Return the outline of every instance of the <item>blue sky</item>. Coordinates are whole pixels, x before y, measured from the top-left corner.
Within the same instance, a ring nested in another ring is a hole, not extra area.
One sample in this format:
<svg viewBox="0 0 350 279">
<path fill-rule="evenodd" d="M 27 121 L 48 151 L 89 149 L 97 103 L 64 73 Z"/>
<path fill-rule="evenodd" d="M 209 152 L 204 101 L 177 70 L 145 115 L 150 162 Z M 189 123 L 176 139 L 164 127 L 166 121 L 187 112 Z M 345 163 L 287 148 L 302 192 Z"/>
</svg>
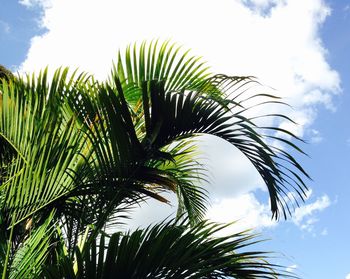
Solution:
<svg viewBox="0 0 350 279">
<path fill-rule="evenodd" d="M 260 248 L 281 253 L 281 262 L 297 272 L 304 279 L 350 279 L 350 240 L 350 223 L 348 215 L 350 211 L 350 168 L 350 99 L 349 95 L 350 85 L 350 1 L 292 0 L 258 0 L 204 1 L 138 1 L 108 1 L 28 0 L 16 1 L 2 0 L 0 14 L 0 63 L 16 71 L 37 71 L 48 65 L 53 69 L 63 64 L 89 71 L 101 78 L 106 76 L 118 49 L 135 40 L 158 38 L 171 38 L 205 58 L 215 71 L 231 74 L 249 74 L 257 76 L 263 83 L 273 87 L 294 107 L 294 111 L 280 111 L 289 114 L 301 125 L 290 129 L 310 142 L 302 147 L 311 156 L 298 158 L 312 176 L 310 197 L 291 219 L 277 224 L 270 221 L 267 202 L 267 194 L 261 187 L 261 182 L 251 166 L 236 152 L 223 143 L 209 139 L 207 144 L 216 179 L 210 189 L 212 206 L 208 212 L 208 218 L 224 222 L 242 218 L 239 228 L 254 227 L 271 241 L 260 244 Z M 142 223 L 155 220 L 149 217 L 160 210 L 161 205 L 150 203 L 140 212 L 135 212 L 135 218 Z M 171 213 L 175 208 L 162 208 L 160 219 Z M 238 162 L 240 169 L 233 168 Z"/>
</svg>

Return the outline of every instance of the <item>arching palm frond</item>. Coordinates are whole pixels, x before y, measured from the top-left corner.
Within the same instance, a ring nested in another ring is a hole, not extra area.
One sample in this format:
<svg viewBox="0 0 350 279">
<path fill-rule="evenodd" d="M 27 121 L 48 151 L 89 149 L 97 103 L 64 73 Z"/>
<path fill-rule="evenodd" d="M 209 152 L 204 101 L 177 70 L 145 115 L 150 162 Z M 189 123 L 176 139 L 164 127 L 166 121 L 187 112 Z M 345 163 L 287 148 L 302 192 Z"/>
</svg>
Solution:
<svg viewBox="0 0 350 279">
<path fill-rule="evenodd" d="M 108 240 L 108 245 L 106 238 L 102 236 L 99 243 L 94 242 L 89 246 L 85 246 L 85 250 L 81 251 L 77 248 L 75 258 L 66 257 L 60 266 L 51 266 L 46 269 L 47 278 L 91 278 L 114 278 L 120 276 L 124 278 L 180 278 L 204 278 L 283 278 L 296 278 L 291 274 L 282 270 L 279 266 L 268 263 L 269 253 L 254 251 L 245 252 L 244 250 L 254 243 L 259 242 L 254 235 L 247 232 L 236 233 L 226 237 L 219 237 L 214 235 L 222 232 L 229 225 L 220 225 L 208 222 L 200 222 L 190 228 L 187 220 L 180 222 L 172 222 L 162 223 L 125 234 L 121 233 L 115 233 Z"/>
<path fill-rule="evenodd" d="M 180 49 L 175 50 L 175 45 L 170 45 L 168 41 L 158 47 L 158 40 L 148 45 L 143 42 L 139 49 L 136 44 L 132 47 L 127 48 L 124 59 L 119 55 L 117 67 L 114 73 L 114 80 L 120 78 L 136 130 L 137 135 L 147 149 L 157 150 L 171 143 L 172 141 L 186 137 L 191 137 L 195 134 L 212 134 L 220 137 L 230 142 L 244 154 L 252 163 L 262 177 L 269 190 L 272 213 L 278 218 L 280 211 L 285 217 L 292 212 L 293 203 L 298 204 L 298 199 L 303 200 L 307 188 L 301 176 L 309 176 L 288 152 L 271 144 L 271 140 L 279 141 L 297 151 L 301 151 L 293 142 L 273 132 L 294 137 L 292 134 L 275 126 L 267 127 L 261 127 L 256 124 L 257 115 L 249 116 L 250 110 L 262 105 L 282 103 L 278 98 L 270 94 L 251 94 L 249 88 L 259 85 L 253 77 L 230 77 L 223 75 L 210 75 L 196 57 L 186 58 L 187 52 L 182 56 L 178 53 Z M 280 114 L 258 115 L 259 118 L 273 116 L 278 119 L 289 121 L 287 116 Z M 294 200 L 290 198 L 294 190 L 296 194 Z"/>
<path fill-rule="evenodd" d="M 174 141 L 187 138 L 200 134 L 210 134 L 224 139 L 240 150 L 251 162 L 264 180 L 269 190 L 272 212 L 277 218 L 280 209 L 286 219 L 287 213 L 291 213 L 290 204 L 286 199 L 290 199 L 289 190 L 296 192 L 302 200 L 305 196 L 306 186 L 300 177 L 306 173 L 289 153 L 268 143 L 266 139 L 272 137 L 285 143 L 296 150 L 301 151 L 297 146 L 282 136 L 268 134 L 264 135 L 262 130 L 282 132 L 297 139 L 293 134 L 280 128 L 273 127 L 259 127 L 252 118 L 244 114 L 250 109 L 245 106 L 245 101 L 255 98 L 262 97 L 261 94 L 251 96 L 247 99 L 239 100 L 231 99 L 224 105 L 212 98 L 207 97 L 201 90 L 185 92 L 166 92 L 163 82 L 151 81 L 143 85 L 143 95 L 144 103 L 145 125 L 146 135 L 141 142 L 150 150 L 156 150 L 170 144 Z M 216 77 L 221 79 L 221 83 L 227 82 L 234 83 L 240 87 L 252 82 L 251 78 L 244 78 Z M 274 96 L 263 94 L 264 102 L 253 103 L 253 107 L 260 105 L 278 102 Z M 283 115 L 278 116 L 285 119 Z"/>
<path fill-rule="evenodd" d="M 201 57 L 197 57 L 190 54 L 190 50 L 183 51 L 182 47 L 168 41 L 161 43 L 157 40 L 154 40 L 149 43 L 143 41 L 139 47 L 136 43 L 127 47 L 123 55 L 119 52 L 117 64 L 112 73 L 112 80 L 117 77 L 121 82 L 128 102 L 131 109 L 136 113 L 142 102 L 142 84 L 146 81 L 156 80 L 165 82 L 165 88 L 167 91 L 188 89 L 193 89 L 199 86 L 211 75 L 208 67 Z M 221 92 L 212 90 L 210 94 L 219 96 Z"/>
</svg>

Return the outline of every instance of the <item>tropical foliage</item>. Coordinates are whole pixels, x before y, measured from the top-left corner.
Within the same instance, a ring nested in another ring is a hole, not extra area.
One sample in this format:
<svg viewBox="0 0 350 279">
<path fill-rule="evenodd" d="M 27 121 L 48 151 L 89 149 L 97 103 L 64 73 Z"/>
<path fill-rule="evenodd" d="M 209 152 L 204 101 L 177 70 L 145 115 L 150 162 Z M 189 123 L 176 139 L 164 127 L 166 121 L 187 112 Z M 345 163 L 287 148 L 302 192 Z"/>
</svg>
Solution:
<svg viewBox="0 0 350 279">
<path fill-rule="evenodd" d="M 278 142 L 297 152 L 303 152 L 289 138 L 297 138 L 291 133 L 276 126 L 260 127 L 256 120 L 262 117 L 272 117 L 291 122 L 287 116 L 275 114 L 248 116 L 252 107 L 281 102 L 277 97 L 267 94 L 251 94 L 249 88 L 257 83 L 253 77 L 233 77 L 212 74 L 200 58 L 191 56 L 175 44 L 153 42 L 128 47 L 123 55 L 121 52 L 108 80 L 102 82 L 87 74 L 58 69 L 50 79 L 47 69 L 37 76 L 13 77 L 7 74 L 0 82 L 0 265 L 3 278 L 139 278 L 273 278 L 287 274 L 279 267 L 268 262 L 268 253 L 250 252 L 244 248 L 258 241 L 250 232 L 244 232 L 221 238 L 215 234 L 227 226 L 204 221 L 207 193 L 203 186 L 207 178 L 205 167 L 198 163 L 198 136 L 206 134 L 222 138 L 240 150 L 250 161 L 265 182 L 269 192 L 272 217 L 288 216 L 296 204 L 305 197 L 306 186 L 303 181 L 307 175 L 291 154 L 271 142 Z M 116 228 L 129 214 L 130 209 L 149 197 L 168 204 L 163 192 L 175 192 L 178 198 L 177 219 L 132 232 L 107 233 L 106 228 Z"/>
<path fill-rule="evenodd" d="M 0 64 L 0 79 L 4 79 L 8 81 L 9 79 L 13 79 L 14 77 L 11 71 L 10 72 L 7 68 Z"/>
</svg>

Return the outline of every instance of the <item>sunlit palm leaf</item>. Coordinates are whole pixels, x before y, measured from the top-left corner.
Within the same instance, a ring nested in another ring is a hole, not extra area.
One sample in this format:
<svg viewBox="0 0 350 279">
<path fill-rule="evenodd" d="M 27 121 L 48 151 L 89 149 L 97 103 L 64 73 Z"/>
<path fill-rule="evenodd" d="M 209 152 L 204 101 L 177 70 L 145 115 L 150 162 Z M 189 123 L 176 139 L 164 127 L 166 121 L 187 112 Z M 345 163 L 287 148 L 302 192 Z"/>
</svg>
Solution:
<svg viewBox="0 0 350 279">
<path fill-rule="evenodd" d="M 289 191 L 295 191 L 302 200 L 305 196 L 306 186 L 300 177 L 307 174 L 296 162 L 290 154 L 269 144 L 262 130 L 272 131 L 276 130 L 298 139 L 288 131 L 273 127 L 258 127 L 251 118 L 244 116 L 250 108 L 245 107 L 245 102 L 257 98 L 264 97 L 264 102 L 258 101 L 252 105 L 253 108 L 260 105 L 278 102 L 274 96 L 265 94 L 256 94 L 244 99 L 244 91 L 230 101 L 226 106 L 212 98 L 207 98 L 202 91 L 178 92 L 166 92 L 162 82 L 150 81 L 144 88 L 144 96 L 149 95 L 150 105 L 144 106 L 145 114 L 150 116 L 145 117 L 146 134 L 142 144 L 149 145 L 148 149 L 158 149 L 170 144 L 175 140 L 188 138 L 198 134 L 210 134 L 224 139 L 240 150 L 251 162 L 257 170 L 267 185 L 270 194 L 271 210 L 277 219 L 280 209 L 284 216 L 291 212 L 289 199 L 290 199 Z M 252 82 L 251 78 L 216 77 L 219 81 L 216 88 L 220 88 L 220 83 L 227 87 L 222 90 L 237 90 Z M 300 151 L 298 147 L 288 140 L 275 134 L 274 139 L 286 143 L 295 150 Z M 267 137 L 273 137 L 269 133 Z"/>
<path fill-rule="evenodd" d="M 34 77 L 32 82 L 23 83 L 19 81 L 8 86 L 3 86 L 3 101 L 0 111 L 1 118 L 0 125 L 0 137 L 8 143 L 15 152 L 14 162 L 7 166 L 7 175 L 0 187 L 5 197 L 4 209 L 16 216 L 18 223 L 70 191 L 73 184 L 72 174 L 79 159 L 79 149 L 81 140 L 81 133 L 75 127 L 73 115 L 67 120 L 63 114 L 62 105 L 62 93 L 69 91 L 67 76 L 67 70 L 62 72 L 57 71 L 49 88 L 46 83 L 46 72 L 39 77 L 36 84 Z"/>
<path fill-rule="evenodd" d="M 143 42 L 139 48 L 136 43 L 126 49 L 124 58 L 119 52 L 117 68 L 117 74 L 123 83 L 134 84 L 140 86 L 144 81 L 157 80 L 166 80 L 166 90 L 174 90 L 181 89 L 185 87 L 188 88 L 197 84 L 208 76 L 208 68 L 200 57 L 190 56 L 189 51 L 183 51 L 182 48 L 173 43 L 166 41 L 159 45 L 158 39 L 149 43 Z"/>
<path fill-rule="evenodd" d="M 95 242 L 82 253 L 77 250 L 76 257 L 78 269 L 75 276 L 69 278 L 110 278 L 120 276 L 127 278 L 217 278 L 295 278 L 292 274 L 282 271 L 280 267 L 267 262 L 268 253 L 256 251 L 244 252 L 244 250 L 257 241 L 254 236 L 246 232 L 238 233 L 225 237 L 215 236 L 229 226 L 227 225 L 220 225 L 204 221 L 197 224 L 190 229 L 188 223 L 186 221 L 179 223 L 162 223 L 143 230 L 139 229 L 131 233 L 124 234 L 120 233 L 113 234 L 109 240 L 107 248 L 105 237 L 102 236 L 99 245 Z M 62 265 L 49 267 L 47 273 L 49 278 L 62 278 L 73 274 L 73 259 L 66 258 Z"/>
<path fill-rule="evenodd" d="M 53 220 L 54 213 L 51 213 L 42 225 L 36 229 L 33 230 L 28 237 L 14 254 L 11 263 L 9 270 L 9 279 L 26 278 L 40 278 L 43 267 L 48 255 L 51 242 L 51 238 L 54 231 Z"/>
<path fill-rule="evenodd" d="M 152 80 L 165 81 L 165 88 L 170 91 L 172 90 L 191 89 L 195 88 L 205 80 L 210 75 L 209 68 L 201 58 L 191 55 L 189 50 L 185 51 L 178 45 L 169 41 L 161 43 L 157 40 L 148 43 L 143 41 L 139 47 L 136 43 L 126 48 L 124 55 L 119 52 L 117 65 L 112 73 L 112 77 L 118 77 L 121 81 L 127 101 L 135 113 L 140 104 L 142 92 L 141 87 L 143 82 Z"/>
</svg>

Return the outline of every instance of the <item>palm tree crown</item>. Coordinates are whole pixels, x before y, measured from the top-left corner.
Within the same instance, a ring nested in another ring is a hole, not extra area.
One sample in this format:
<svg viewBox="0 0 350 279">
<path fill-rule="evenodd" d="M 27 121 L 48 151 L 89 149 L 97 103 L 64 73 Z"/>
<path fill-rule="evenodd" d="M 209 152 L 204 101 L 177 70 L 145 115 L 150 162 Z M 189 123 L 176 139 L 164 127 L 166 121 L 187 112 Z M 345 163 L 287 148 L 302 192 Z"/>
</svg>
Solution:
<svg viewBox="0 0 350 279">
<path fill-rule="evenodd" d="M 238 252 L 254 241 L 251 234 L 243 233 L 226 237 L 215 237 L 214 233 L 224 227 L 204 220 L 207 194 L 201 183 L 207 179 L 205 168 L 197 163 L 198 150 L 197 137 L 206 134 L 222 138 L 237 148 L 247 157 L 264 180 L 269 192 L 272 214 L 276 219 L 281 215 L 286 218 L 296 204 L 305 197 L 306 186 L 303 179 L 309 176 L 288 151 L 268 143 L 272 140 L 279 141 L 295 151 L 302 152 L 297 146 L 286 138 L 291 137 L 300 140 L 290 132 L 277 127 L 262 127 L 257 124 L 256 117 L 247 117 L 251 102 L 255 106 L 280 102 L 277 97 L 267 94 L 250 94 L 245 91 L 257 81 L 252 77 L 233 77 L 211 74 L 201 59 L 193 56 L 167 41 L 162 44 L 154 41 L 128 47 L 124 55 L 120 53 L 108 81 L 101 82 L 86 74 L 70 73 L 67 68 L 57 70 L 49 83 L 47 69 L 36 76 L 12 78 L 7 74 L 0 84 L 0 263 L 4 278 L 108 278 L 118 273 L 123 278 L 252 278 L 272 278 L 284 274 L 279 267 L 266 262 L 267 255 L 257 252 Z M 148 198 L 168 203 L 162 192 L 173 191 L 178 196 L 178 212 L 176 220 L 133 232 L 108 235 L 105 230 L 107 226 L 121 221 L 129 208 Z M 260 117 L 274 117 L 291 121 L 286 115 L 271 114 Z"/>
</svg>

